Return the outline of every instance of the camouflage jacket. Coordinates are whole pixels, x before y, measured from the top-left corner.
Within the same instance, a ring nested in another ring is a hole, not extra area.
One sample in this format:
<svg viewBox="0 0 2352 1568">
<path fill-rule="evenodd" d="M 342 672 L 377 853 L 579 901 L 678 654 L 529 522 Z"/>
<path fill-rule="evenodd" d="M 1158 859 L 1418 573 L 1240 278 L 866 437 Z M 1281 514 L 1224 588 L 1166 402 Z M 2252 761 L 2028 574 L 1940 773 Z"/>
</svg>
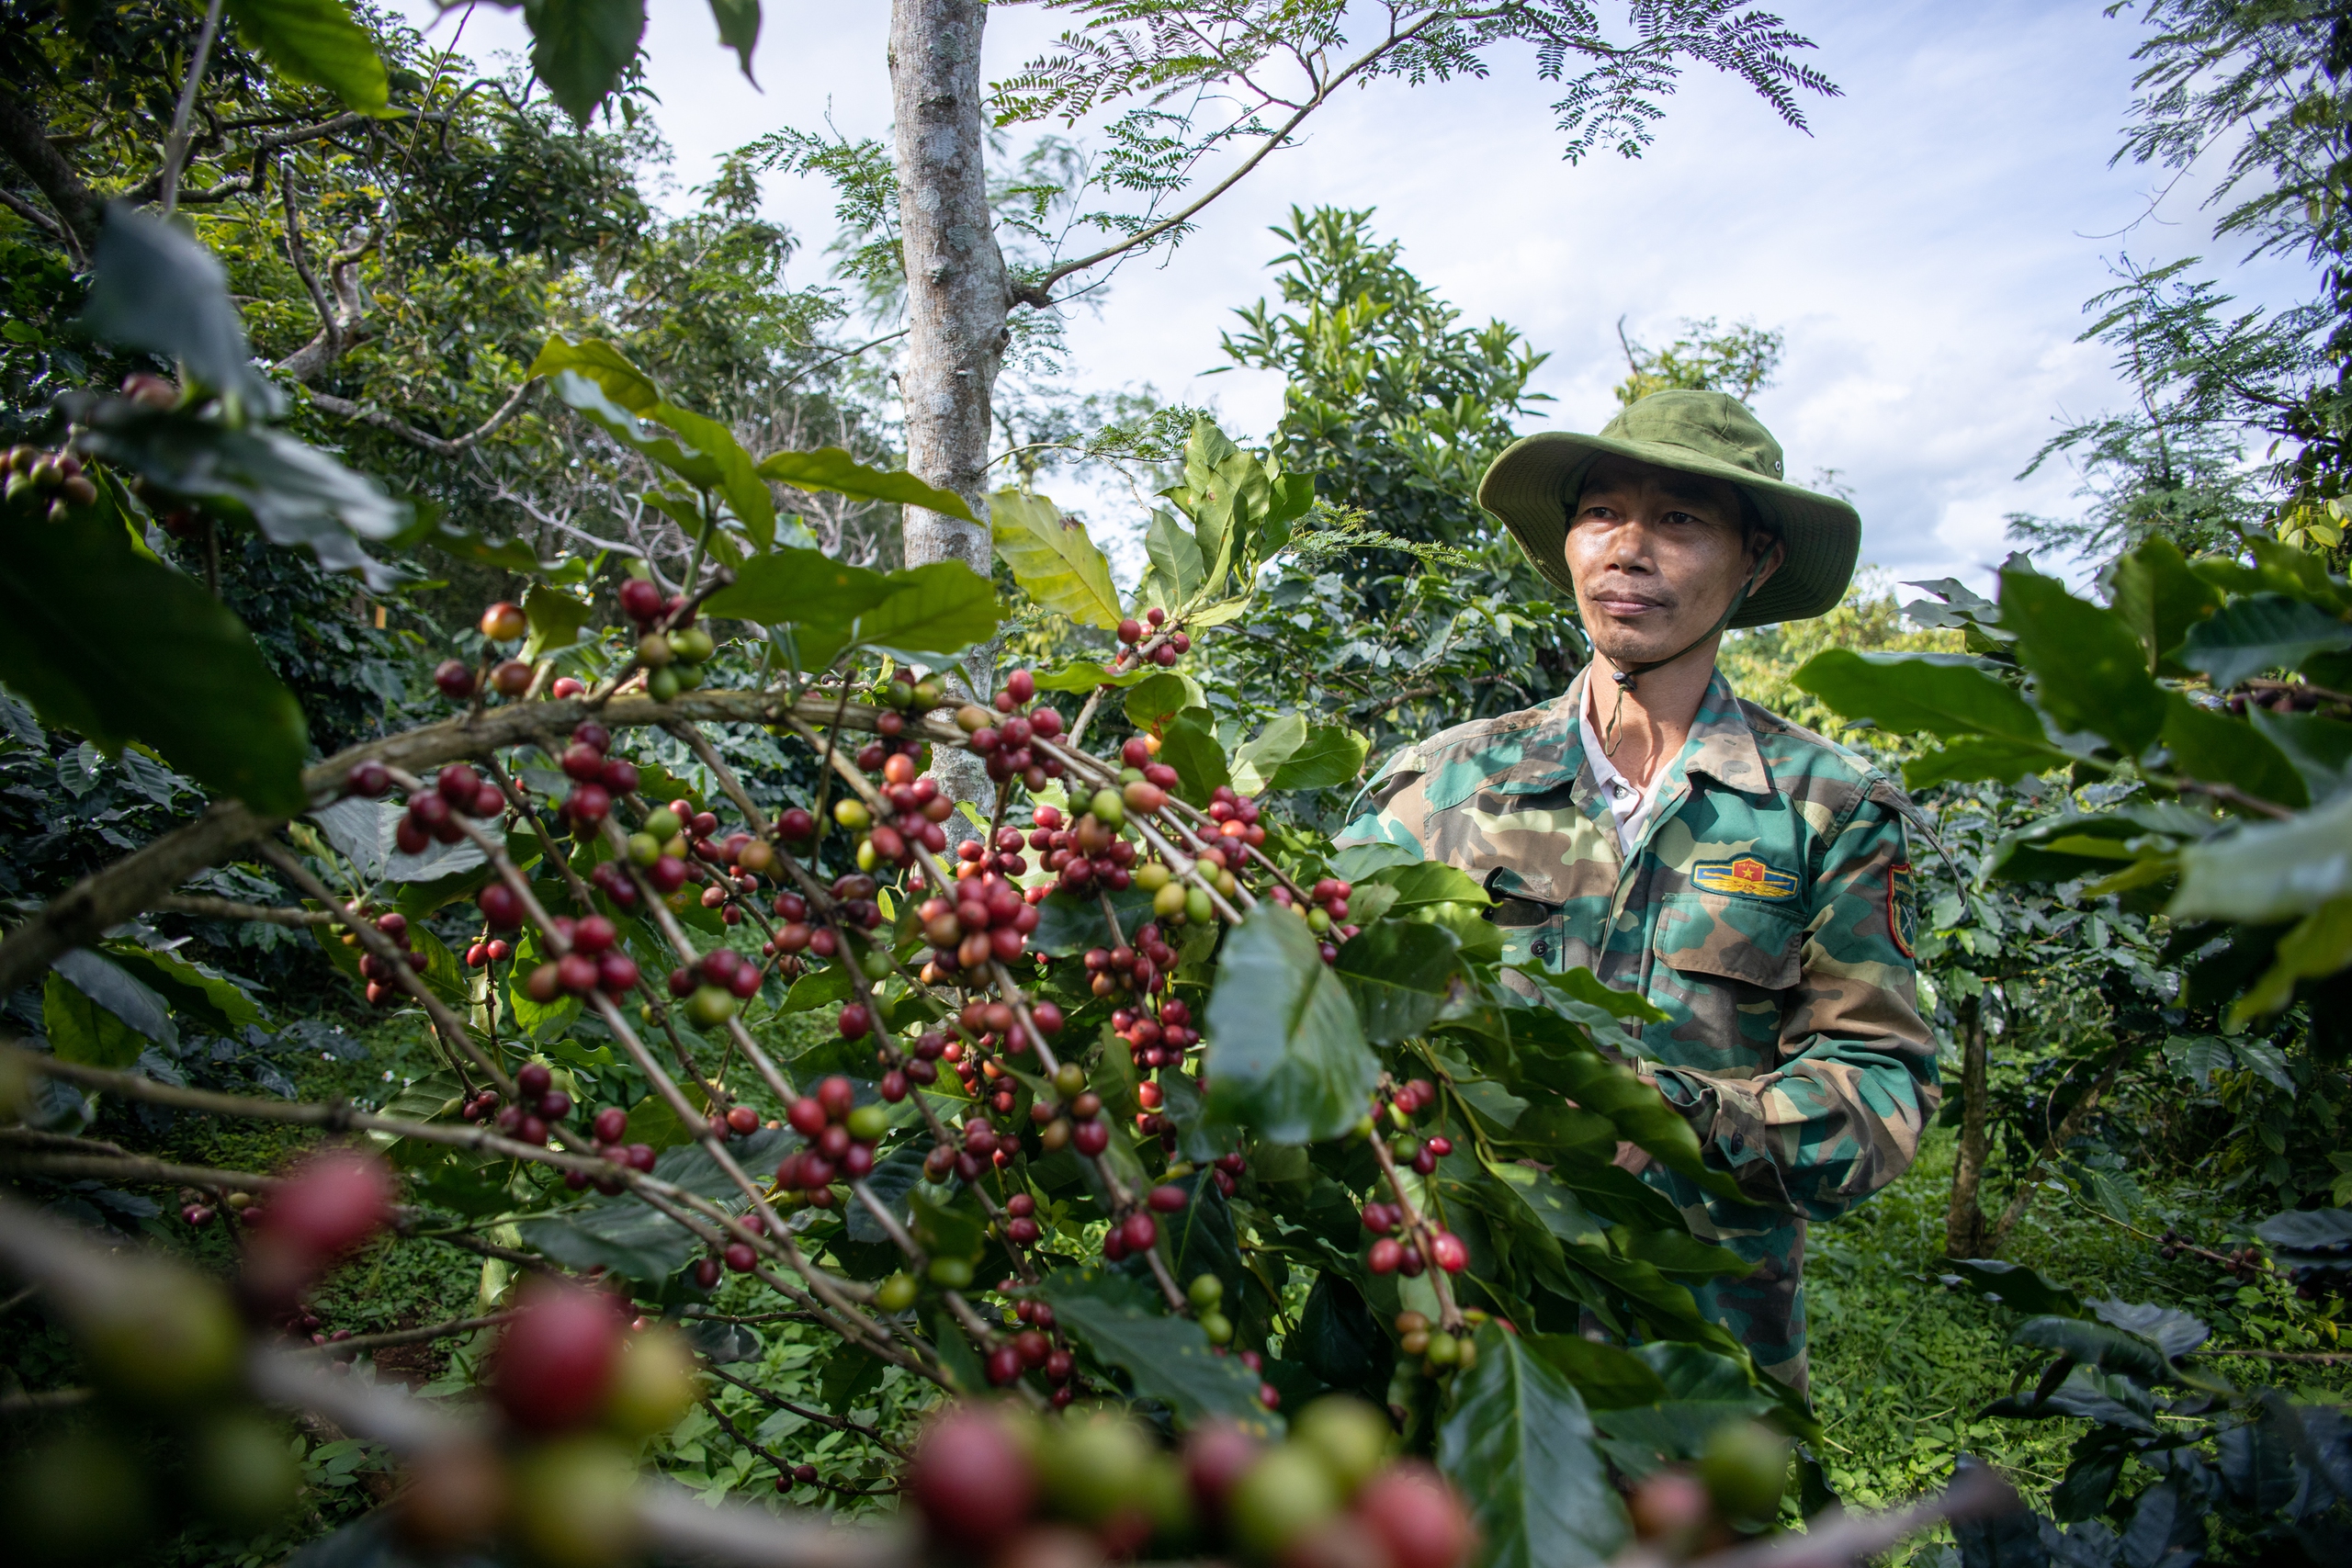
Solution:
<svg viewBox="0 0 2352 1568">
<path fill-rule="evenodd" d="M 1886 777 L 1856 754 L 1736 697 L 1720 672 L 1711 681 L 1686 746 L 1656 782 L 1653 805 L 1628 862 L 1581 742 L 1577 720 L 1587 676 L 1553 704 L 1453 728 L 1396 755 L 1373 782 L 1370 812 L 1348 825 L 1343 841 L 1388 840 L 1464 870 L 1493 896 L 1508 964 L 1588 968 L 1610 986 L 1646 996 L 1670 1021 L 1641 1027 L 1639 1071 L 1692 1122 L 1710 1163 L 1730 1172 L 1752 1203 L 1711 1198 L 1690 1180 L 1652 1165 L 1643 1175 L 1679 1203 L 1698 1235 L 1719 1242 L 1757 1266 L 1747 1278 L 1701 1288 L 1699 1304 L 1748 1343 L 1759 1365 L 1803 1389 L 1805 1376 L 1802 1261 L 1806 1221 L 1838 1215 L 1906 1169 L 1939 1100 L 1935 1039 L 1916 1010 L 1915 907 L 1904 817 L 1914 809 Z"/>
</svg>

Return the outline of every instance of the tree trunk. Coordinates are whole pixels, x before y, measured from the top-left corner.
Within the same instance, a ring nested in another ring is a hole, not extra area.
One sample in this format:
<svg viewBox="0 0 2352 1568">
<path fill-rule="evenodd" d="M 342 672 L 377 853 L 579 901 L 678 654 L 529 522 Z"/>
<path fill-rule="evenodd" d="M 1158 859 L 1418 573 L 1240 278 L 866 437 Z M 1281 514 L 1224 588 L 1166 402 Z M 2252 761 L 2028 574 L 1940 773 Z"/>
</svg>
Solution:
<svg viewBox="0 0 2352 1568">
<path fill-rule="evenodd" d="M 1947 1257 L 1965 1258 L 1982 1256 L 1986 1224 L 1979 1201 L 1979 1190 L 1987 1151 L 1986 1104 L 1987 1055 L 1980 996 L 1964 998 L 1960 1010 L 1963 1051 L 1961 1086 L 1962 1125 L 1947 1222 Z"/>
<path fill-rule="evenodd" d="M 78 250 L 77 261 L 85 259 L 94 249 L 99 231 L 103 203 L 76 173 L 69 160 L 50 142 L 37 109 L 4 86 L 0 86 L 0 153 L 5 153 L 45 197 L 71 238 L 71 247 Z"/>
<path fill-rule="evenodd" d="M 953 558 L 989 576 L 993 560 L 984 486 L 992 430 L 992 392 L 1009 335 L 1010 299 L 1003 259 L 994 235 L 987 183 L 987 120 L 979 66 L 987 0 L 893 0 L 890 58 L 909 335 L 899 368 L 909 469 L 925 481 L 965 497 L 982 525 L 909 507 L 904 519 L 904 558 L 908 568 Z M 941 786 L 988 807 L 993 789 L 977 760 L 958 750 L 934 762 Z M 975 697 L 984 701 L 993 688 L 994 643 L 972 650 L 967 659 Z"/>
</svg>

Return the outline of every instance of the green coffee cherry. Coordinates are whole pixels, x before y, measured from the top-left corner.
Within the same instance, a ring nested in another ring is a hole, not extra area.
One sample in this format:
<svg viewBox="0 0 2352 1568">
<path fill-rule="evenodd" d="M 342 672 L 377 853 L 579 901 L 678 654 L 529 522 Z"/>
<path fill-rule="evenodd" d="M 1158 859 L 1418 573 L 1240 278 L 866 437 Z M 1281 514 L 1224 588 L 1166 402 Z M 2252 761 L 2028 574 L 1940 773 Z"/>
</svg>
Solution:
<svg viewBox="0 0 2352 1568">
<path fill-rule="evenodd" d="M 1216 911 L 1215 905 L 1206 890 L 1197 886 L 1188 887 L 1185 895 L 1184 912 L 1188 920 L 1195 924 L 1206 924 L 1215 919 Z"/>
<path fill-rule="evenodd" d="M 687 999 L 685 1010 L 690 1020 L 696 1027 L 707 1030 L 721 1027 L 736 1015 L 738 999 L 724 987 L 704 984 L 697 987 Z"/>
<path fill-rule="evenodd" d="M 913 1305 L 918 1296 L 919 1287 L 917 1280 L 910 1275 L 901 1271 L 888 1276 L 876 1290 L 876 1304 L 884 1312 L 895 1314 L 906 1310 Z"/>
<path fill-rule="evenodd" d="M 1114 829 L 1124 826 L 1126 809 L 1123 795 L 1115 789 L 1105 787 L 1096 791 L 1088 803 L 1088 810 L 1105 825 Z"/>
<path fill-rule="evenodd" d="M 652 670 L 646 683 L 649 695 L 658 702 L 667 702 L 675 698 L 682 689 L 678 671 L 672 666 Z"/>
<path fill-rule="evenodd" d="M 289 1451 L 286 1432 L 255 1413 L 232 1412 L 210 1417 L 196 1435 L 190 1452 L 190 1494 L 215 1521 L 239 1530 L 254 1533 L 266 1529 L 291 1508 L 300 1490 L 300 1472 Z"/>
<path fill-rule="evenodd" d="M 868 1104 L 853 1110 L 846 1121 L 846 1127 L 852 1137 L 862 1142 L 874 1143 L 888 1133 L 890 1122 L 889 1113 L 883 1105 Z"/>
<path fill-rule="evenodd" d="M 932 1283 L 943 1289 L 961 1291 L 969 1287 L 974 1280 L 974 1266 L 969 1259 L 953 1257 L 938 1257 L 930 1261 L 928 1275 Z"/>
<path fill-rule="evenodd" d="M 676 656 L 669 638 L 661 633 L 649 633 L 639 638 L 637 649 L 637 657 L 639 663 L 651 671 L 669 666 Z"/>
<path fill-rule="evenodd" d="M 1229 1343 L 1235 1331 L 1233 1323 L 1219 1311 L 1212 1309 L 1201 1313 L 1196 1321 L 1212 1345 L 1224 1345 Z"/>
<path fill-rule="evenodd" d="M 1291 1421 L 1290 1440 L 1304 1444 L 1322 1459 L 1343 1495 L 1351 1496 L 1385 1464 L 1394 1430 L 1388 1417 L 1365 1402 L 1347 1395 L 1328 1395 L 1312 1402 Z"/>
<path fill-rule="evenodd" d="M 1787 1476 L 1791 1445 L 1784 1437 L 1754 1421 L 1737 1420 L 1720 1425 L 1710 1434 L 1699 1461 L 1699 1476 L 1722 1512 L 1736 1522 L 1757 1525 L 1770 1522 L 1777 1514 Z"/>
<path fill-rule="evenodd" d="M 680 835 L 684 826 L 676 815 L 666 807 L 656 809 L 649 814 L 643 825 L 643 831 L 659 841 L 664 842 Z"/>
<path fill-rule="evenodd" d="M 673 630 L 668 634 L 669 647 L 678 661 L 690 665 L 699 664 L 710 658 L 715 650 L 714 641 L 707 631 L 698 626 Z"/>
<path fill-rule="evenodd" d="M 662 852 L 662 840 L 649 832 L 639 831 L 629 836 L 628 842 L 628 854 L 631 863 L 640 867 L 650 867 L 661 859 Z"/>
<path fill-rule="evenodd" d="M 1182 884 L 1170 880 L 1165 867 L 1157 867 L 1161 873 L 1159 886 L 1153 895 L 1154 914 L 1163 919 L 1172 919 L 1187 915 L 1189 907 L 1188 902 L 1192 890 Z"/>
<path fill-rule="evenodd" d="M 1223 1300 L 1225 1288 L 1220 1278 L 1215 1274 L 1204 1272 L 1195 1277 L 1187 1287 L 1187 1297 L 1196 1310 L 1204 1312 L 1216 1308 Z"/>
</svg>

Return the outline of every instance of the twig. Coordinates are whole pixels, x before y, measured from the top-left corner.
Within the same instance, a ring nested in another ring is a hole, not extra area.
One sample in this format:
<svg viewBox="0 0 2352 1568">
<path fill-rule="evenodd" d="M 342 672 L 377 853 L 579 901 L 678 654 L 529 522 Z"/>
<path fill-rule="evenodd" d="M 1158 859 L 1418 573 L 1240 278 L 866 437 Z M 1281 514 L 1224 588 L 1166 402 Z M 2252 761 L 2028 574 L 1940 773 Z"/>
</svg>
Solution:
<svg viewBox="0 0 2352 1568">
<path fill-rule="evenodd" d="M 164 218 L 170 218 L 177 206 L 179 182 L 188 146 L 191 117 L 220 21 L 223 0 L 209 0 L 167 141 L 165 160 L 162 173 L 161 202 Z"/>
<path fill-rule="evenodd" d="M 169 894 L 156 898 L 150 907 L 154 911 L 222 919 L 260 921 L 299 928 L 338 924 L 338 916 L 331 909 L 313 910 L 291 907 L 261 906 L 204 896 Z"/>
<path fill-rule="evenodd" d="M 729 1374 L 714 1362 L 705 1359 L 702 1363 L 702 1370 L 777 1408 L 835 1430 L 865 1438 L 900 1459 L 906 1458 L 906 1450 L 875 1428 L 847 1418 L 803 1406 L 747 1381 Z"/>
<path fill-rule="evenodd" d="M 296 1347 L 293 1353 L 310 1352 L 332 1355 L 340 1355 L 413 1344 L 469 1333 L 510 1322 L 517 1314 L 511 1312 L 458 1320 L 420 1327 L 322 1342 L 306 1347 Z"/>
</svg>

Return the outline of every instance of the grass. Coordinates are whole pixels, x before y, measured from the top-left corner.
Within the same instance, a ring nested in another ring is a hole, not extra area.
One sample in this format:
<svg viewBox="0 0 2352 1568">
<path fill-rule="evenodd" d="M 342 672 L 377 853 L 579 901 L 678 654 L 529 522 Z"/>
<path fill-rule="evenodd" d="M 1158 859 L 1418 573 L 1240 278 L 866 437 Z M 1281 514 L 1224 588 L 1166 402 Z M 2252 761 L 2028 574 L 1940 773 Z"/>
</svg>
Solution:
<svg viewBox="0 0 2352 1568">
<path fill-rule="evenodd" d="M 1841 1221 L 1810 1229 L 1806 1264 L 1815 1402 L 1827 1434 L 1821 1456 L 1836 1490 L 1852 1506 L 1883 1507 L 1943 1483 L 1958 1453 L 1971 1452 L 1998 1466 L 2036 1504 L 2064 1473 L 2069 1447 L 2086 1424 L 1980 1418 L 1978 1411 L 2039 1369 L 2041 1358 L 2008 1344 L 2019 1314 L 1939 1283 L 1956 1134 L 1935 1129 L 1911 1171 Z M 2213 1326 L 2215 1348 L 2336 1348 L 2338 1322 L 2299 1304 L 2277 1283 L 2243 1286 L 2193 1258 L 2165 1263 L 2152 1243 L 2057 1192 L 2041 1193 L 2002 1254 L 2094 1298 L 2159 1302 L 2197 1314 Z M 2133 1217 L 2138 1229 L 2159 1234 L 2168 1226 L 2214 1247 L 2242 1233 L 2247 1221 L 2222 1194 L 2187 1185 L 2163 1187 L 2150 1182 L 2148 1211 Z M 2207 1363 L 2243 1387 L 2274 1384 L 2302 1399 L 2343 1403 L 2352 1392 L 2352 1370 L 2233 1359 Z M 1924 1538 L 1894 1556 L 1894 1565 L 1928 1559 L 1937 1542 Z M 1987 1194 L 1987 1205 L 2007 1202 L 2005 1191 Z M 2127 1471 L 2124 1491 L 2140 1484 Z"/>
</svg>

